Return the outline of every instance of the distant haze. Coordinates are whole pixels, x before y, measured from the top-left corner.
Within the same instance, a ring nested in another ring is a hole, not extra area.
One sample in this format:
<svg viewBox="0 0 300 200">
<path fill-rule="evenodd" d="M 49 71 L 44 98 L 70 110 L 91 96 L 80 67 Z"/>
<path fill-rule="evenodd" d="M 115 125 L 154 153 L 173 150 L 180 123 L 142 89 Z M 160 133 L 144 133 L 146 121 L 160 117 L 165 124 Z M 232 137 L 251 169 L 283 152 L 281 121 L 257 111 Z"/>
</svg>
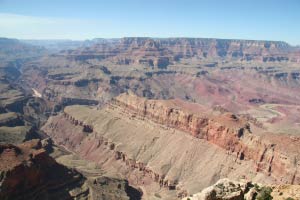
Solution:
<svg viewBox="0 0 300 200">
<path fill-rule="evenodd" d="M 23 39 L 64 39 L 81 40 L 97 38 L 117 38 L 129 36 L 150 37 L 184 37 L 238 39 L 269 40 L 285 41 L 293 45 L 300 45 L 300 28 L 299 24 L 300 18 L 300 1 L 296 0 L 266 0 L 262 1 L 256 0 L 247 1 L 233 0 L 184 0 L 154 0 L 150 1 L 132 0 L 112 0 L 108 1 L 100 0 L 80 0 L 76 1 L 66 0 L 63 1 L 59 0 L 43 1 L 39 0 L 0 0 L 0 37 L 5 37 Z"/>
</svg>

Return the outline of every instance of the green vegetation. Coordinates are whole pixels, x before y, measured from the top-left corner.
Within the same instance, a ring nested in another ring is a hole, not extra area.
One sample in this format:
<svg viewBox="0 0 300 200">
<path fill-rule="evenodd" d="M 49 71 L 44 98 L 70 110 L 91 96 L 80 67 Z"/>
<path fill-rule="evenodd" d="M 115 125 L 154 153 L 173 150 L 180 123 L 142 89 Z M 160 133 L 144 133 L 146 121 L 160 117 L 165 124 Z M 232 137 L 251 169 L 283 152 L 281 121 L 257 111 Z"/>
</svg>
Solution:
<svg viewBox="0 0 300 200">
<path fill-rule="evenodd" d="M 256 182 L 254 185 L 254 186 L 256 190 L 259 190 L 259 186 Z"/>
<path fill-rule="evenodd" d="M 257 200 L 271 200 L 274 198 L 271 196 L 272 190 L 270 187 L 261 187 L 263 188 L 259 188 L 258 191 L 259 192 L 257 198 Z M 255 187 L 256 189 L 256 186 Z"/>
</svg>

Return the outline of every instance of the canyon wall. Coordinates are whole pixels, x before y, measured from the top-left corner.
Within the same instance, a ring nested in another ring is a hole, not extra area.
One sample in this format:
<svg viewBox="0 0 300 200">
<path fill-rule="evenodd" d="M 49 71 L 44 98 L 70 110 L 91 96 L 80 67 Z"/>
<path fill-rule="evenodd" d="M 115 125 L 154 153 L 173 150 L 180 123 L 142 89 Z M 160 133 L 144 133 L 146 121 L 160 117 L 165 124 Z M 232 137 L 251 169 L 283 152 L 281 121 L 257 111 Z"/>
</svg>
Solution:
<svg viewBox="0 0 300 200">
<path fill-rule="evenodd" d="M 249 159 L 254 161 L 256 165 L 256 170 L 274 177 L 279 181 L 285 183 L 296 184 L 300 183 L 300 175 L 298 171 L 300 164 L 297 147 L 300 143 L 300 138 L 285 138 L 275 135 L 269 135 L 269 137 L 277 137 L 283 139 L 281 143 L 276 143 L 270 138 L 262 138 L 251 132 L 250 125 L 244 118 L 240 118 L 230 113 L 226 113 L 219 116 L 212 116 L 203 110 L 202 113 L 193 110 L 193 106 L 197 108 L 196 104 L 190 106 L 189 110 L 172 105 L 168 105 L 168 101 L 149 100 L 130 94 L 123 94 L 113 99 L 113 104 L 125 109 L 129 112 L 156 122 L 162 124 L 190 133 L 192 136 L 206 140 L 237 156 L 240 160 Z M 287 148 L 283 145 L 289 145 L 289 153 Z"/>
<path fill-rule="evenodd" d="M 78 60 L 97 59 L 102 60 L 108 58 L 113 61 L 120 64 L 124 64 L 143 63 L 153 67 L 163 68 L 169 64 L 169 63 L 176 62 L 183 58 L 190 58 L 195 57 L 204 59 L 209 58 L 217 58 L 238 59 L 246 61 L 273 62 L 299 62 L 298 50 L 285 42 L 273 41 L 238 40 L 220 39 L 196 38 L 163 38 L 159 39 L 153 38 L 136 38 L 122 38 L 112 43 L 100 43 L 83 48 L 80 48 L 73 51 L 68 51 L 68 55 Z"/>
<path fill-rule="evenodd" d="M 90 190 L 84 185 L 85 179 L 82 175 L 75 170 L 69 169 L 57 163 L 54 159 L 50 157 L 42 147 L 42 143 L 38 140 L 32 140 L 18 145 L 0 145 L 0 168 L 1 172 L 0 179 L 0 198 L 4 200 L 15 199 L 52 199 L 57 198 L 61 199 L 74 198 L 87 198 Z"/>
<path fill-rule="evenodd" d="M 251 132 L 251 127 L 247 121 L 230 113 L 216 114 L 190 103 L 183 103 L 179 101 L 168 101 L 146 100 L 127 93 L 116 98 L 105 107 L 99 110 L 83 106 L 70 106 L 65 108 L 64 113 L 50 118 L 43 129 L 57 144 L 62 145 L 80 155 L 85 159 L 95 161 L 105 170 L 112 170 L 113 166 L 118 169 L 123 168 L 133 172 L 140 171 L 139 180 L 147 185 L 147 181 L 151 180 L 171 190 L 176 189 L 179 198 L 197 191 L 212 184 L 220 178 L 229 177 L 236 179 L 242 178 L 269 183 L 299 183 L 298 165 L 297 160 L 298 153 L 289 149 L 282 149 L 280 144 L 257 135 Z M 290 143 L 290 148 L 294 145 L 299 145 L 299 140 L 285 139 L 281 140 Z"/>
</svg>

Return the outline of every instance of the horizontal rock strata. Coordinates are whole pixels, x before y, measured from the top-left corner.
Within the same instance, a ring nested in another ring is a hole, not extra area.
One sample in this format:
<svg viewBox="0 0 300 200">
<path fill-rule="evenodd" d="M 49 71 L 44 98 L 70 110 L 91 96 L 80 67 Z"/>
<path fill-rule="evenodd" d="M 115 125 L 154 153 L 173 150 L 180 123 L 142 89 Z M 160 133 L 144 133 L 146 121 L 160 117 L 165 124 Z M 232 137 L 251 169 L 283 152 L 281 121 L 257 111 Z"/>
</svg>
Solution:
<svg viewBox="0 0 300 200">
<path fill-rule="evenodd" d="M 198 138 L 204 139 L 234 154 L 241 160 L 248 159 L 253 160 L 256 164 L 256 170 L 261 171 L 276 178 L 278 181 L 286 183 L 296 184 L 300 183 L 300 175 L 297 169 L 300 167 L 299 156 L 296 152 L 285 153 L 286 149 L 276 148 L 277 144 L 261 138 L 256 135 L 251 133 L 250 126 L 244 118 L 239 118 L 230 113 L 226 113 L 220 116 L 213 116 L 209 117 L 208 114 L 195 112 L 191 110 L 181 109 L 179 106 L 169 105 L 164 101 L 148 100 L 129 94 L 122 94 L 114 99 L 113 104 L 121 108 L 125 108 L 127 111 L 149 119 L 158 123 L 163 124 L 185 131 Z M 290 141 L 289 145 L 293 145 L 296 151 L 300 140 L 295 141 L 288 138 L 286 140 Z"/>
<path fill-rule="evenodd" d="M 164 120 L 157 117 L 156 119 L 148 117 L 146 113 L 140 114 L 132 108 L 128 108 L 115 100 L 114 102 L 101 110 L 93 109 L 83 106 L 76 106 L 66 107 L 64 113 L 55 117 L 51 117 L 43 129 L 47 134 L 51 136 L 56 143 L 78 153 L 86 159 L 95 161 L 104 165 L 107 163 L 118 163 L 122 166 L 133 171 L 140 171 L 146 177 L 152 177 L 152 180 L 157 182 L 171 190 L 176 189 L 179 197 L 195 192 L 199 191 L 199 187 L 202 188 L 209 186 L 221 177 L 233 177 L 231 178 L 244 177 L 269 182 L 275 182 L 274 176 L 263 175 L 261 172 L 265 169 L 260 170 L 254 169 L 255 161 L 246 152 L 240 141 L 247 134 L 252 135 L 249 131 L 249 125 L 242 120 L 227 114 L 221 117 L 220 119 L 232 121 L 228 126 L 221 121 L 218 122 L 218 117 L 211 119 L 197 119 L 200 124 L 193 122 L 193 126 L 183 126 L 184 123 L 176 121 L 174 116 L 169 118 L 175 120 L 160 125 L 159 120 Z M 231 144 L 226 138 L 227 134 L 233 139 Z M 203 126 L 211 129 L 197 131 L 197 128 L 203 129 Z M 226 137 L 222 143 L 218 137 Z M 191 121 L 196 120 L 196 114 L 194 114 Z M 204 140 L 216 144 L 220 147 L 210 144 Z M 163 108 L 158 108 L 159 112 L 163 112 Z M 237 143 L 237 147 L 230 145 Z M 231 148 L 226 149 L 227 145 Z M 181 124 L 181 127 L 176 125 Z"/>
<path fill-rule="evenodd" d="M 54 199 L 59 197 L 59 199 L 67 199 L 72 198 L 87 197 L 89 192 L 87 188 L 80 188 L 83 186 L 85 179 L 82 175 L 75 170 L 71 170 L 57 163 L 54 159 L 47 155 L 46 151 L 42 147 L 40 140 L 32 140 L 16 146 L 14 145 L 0 145 L 0 199 L 6 200 L 13 199 L 17 200 L 20 199 Z M 72 193 L 68 193 L 71 191 L 76 188 L 78 189 Z"/>
</svg>

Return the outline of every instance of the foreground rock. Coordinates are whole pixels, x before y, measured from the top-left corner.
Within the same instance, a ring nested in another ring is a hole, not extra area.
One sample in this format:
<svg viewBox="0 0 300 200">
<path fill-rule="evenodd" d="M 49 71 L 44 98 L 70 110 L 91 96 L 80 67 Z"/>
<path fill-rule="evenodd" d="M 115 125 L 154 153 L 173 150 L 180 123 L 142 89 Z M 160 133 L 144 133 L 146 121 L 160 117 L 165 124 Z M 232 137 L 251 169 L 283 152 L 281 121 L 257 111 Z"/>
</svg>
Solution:
<svg viewBox="0 0 300 200">
<path fill-rule="evenodd" d="M 241 183 L 227 179 L 221 179 L 215 184 L 214 185 L 204 189 L 202 192 L 195 194 L 189 197 L 184 198 L 183 200 L 242 200 L 246 199 L 245 196 L 249 192 L 250 188 L 250 183 Z M 254 195 L 254 191 L 250 198 L 247 198 L 247 200 L 255 199 Z"/>
<path fill-rule="evenodd" d="M 16 146 L 12 145 L 0 145 L 0 164 L 1 176 L 0 183 L 1 181 L 0 199 L 56 199 L 62 199 L 86 197 L 88 196 L 89 190 L 84 183 L 85 179 L 81 174 L 76 171 L 67 168 L 59 164 L 52 158 L 48 156 L 45 150 L 41 148 L 41 144 L 39 140 L 32 140 Z"/>
<path fill-rule="evenodd" d="M 42 147 L 46 142 L 41 143 L 39 140 L 32 140 L 16 146 L 14 145 L 0 145 L 0 200 L 14 200 L 43 199 L 47 200 L 56 199 L 60 200 L 71 199 L 110 199 L 115 200 L 120 199 L 125 200 L 130 199 L 129 193 L 135 192 L 134 188 L 129 187 L 127 181 L 105 177 L 99 177 L 95 179 L 88 179 L 76 170 L 68 168 L 58 163 L 51 157 L 50 157 Z M 136 197 L 140 197 L 138 192 Z"/>
<path fill-rule="evenodd" d="M 254 184 L 250 182 L 245 181 L 234 181 L 224 178 L 226 179 L 221 179 L 213 185 L 209 187 L 204 189 L 200 192 L 182 199 L 185 200 L 273 200 L 271 199 L 278 200 L 284 200 L 288 199 L 292 200 L 299 199 L 300 195 L 300 185 L 282 185 L 270 186 Z"/>
</svg>

